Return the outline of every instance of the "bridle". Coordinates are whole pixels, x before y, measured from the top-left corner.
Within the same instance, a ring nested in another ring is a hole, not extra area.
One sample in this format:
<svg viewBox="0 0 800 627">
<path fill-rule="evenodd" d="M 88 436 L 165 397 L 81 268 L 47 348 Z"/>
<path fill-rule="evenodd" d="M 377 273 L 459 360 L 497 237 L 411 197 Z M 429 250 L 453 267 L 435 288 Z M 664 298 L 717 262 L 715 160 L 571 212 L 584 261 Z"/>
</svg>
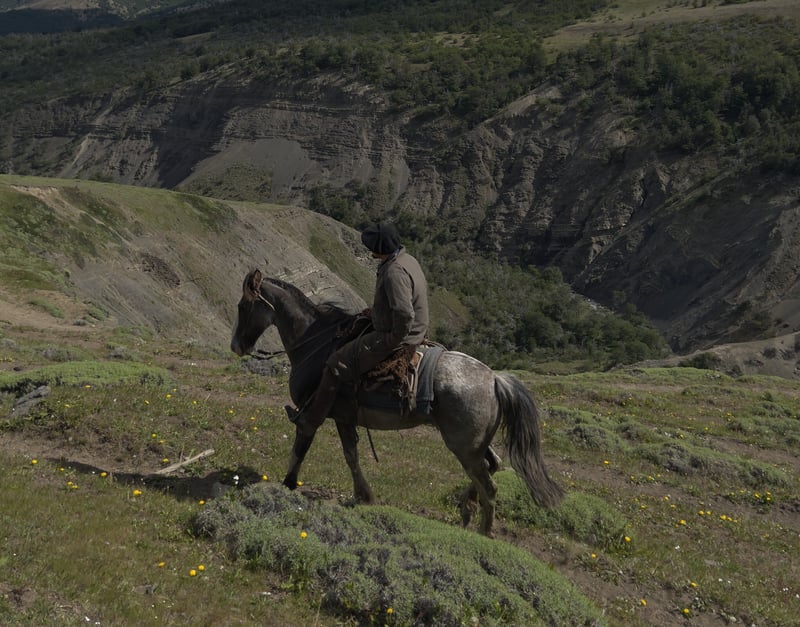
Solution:
<svg viewBox="0 0 800 627">
<path fill-rule="evenodd" d="M 287 350 L 273 351 L 266 351 L 259 349 L 250 353 L 251 357 L 262 360 L 268 360 L 279 355 L 286 354 Z M 261 289 L 260 280 L 259 284 L 252 290 L 255 294 L 255 299 L 251 302 L 255 302 L 256 299 L 262 302 L 274 312 L 276 311 L 275 306 L 262 294 Z"/>
<path fill-rule="evenodd" d="M 264 351 L 259 349 L 254 352 L 259 354 L 251 353 L 251 356 L 257 359 L 270 359 L 278 355 L 287 354 L 291 351 L 295 350 L 315 341 L 327 333 L 323 330 L 309 337 L 302 338 L 302 340 L 289 347 L 284 350 L 276 351 Z M 251 290 L 255 293 L 255 297 L 252 302 L 258 300 L 265 304 L 270 309 L 275 313 L 276 307 L 263 295 L 260 284 Z"/>
<path fill-rule="evenodd" d="M 267 305 L 273 312 L 276 311 L 275 306 L 262 295 L 260 288 L 260 284 L 259 287 L 254 291 L 256 291 L 256 295 L 259 300 Z"/>
</svg>

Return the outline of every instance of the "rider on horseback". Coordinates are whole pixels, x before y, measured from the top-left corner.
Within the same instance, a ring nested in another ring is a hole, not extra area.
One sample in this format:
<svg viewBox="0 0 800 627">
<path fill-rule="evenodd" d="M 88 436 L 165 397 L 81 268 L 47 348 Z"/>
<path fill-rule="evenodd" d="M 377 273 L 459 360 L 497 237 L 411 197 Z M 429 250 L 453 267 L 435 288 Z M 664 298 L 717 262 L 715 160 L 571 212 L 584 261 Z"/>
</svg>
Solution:
<svg viewBox="0 0 800 627">
<path fill-rule="evenodd" d="M 347 343 L 332 354 L 326 363 L 321 380 L 315 392 L 299 413 L 290 418 L 304 434 L 312 436 L 324 421 L 334 404 L 339 386 L 343 382 L 357 382 L 361 376 L 371 370 L 396 351 L 420 345 L 427 335 L 429 323 L 427 292 L 427 282 L 418 261 L 403 247 L 396 229 L 391 223 L 379 223 L 366 228 L 361 235 L 362 242 L 381 263 L 378 268 L 373 305 L 369 312 L 374 329 Z"/>
</svg>

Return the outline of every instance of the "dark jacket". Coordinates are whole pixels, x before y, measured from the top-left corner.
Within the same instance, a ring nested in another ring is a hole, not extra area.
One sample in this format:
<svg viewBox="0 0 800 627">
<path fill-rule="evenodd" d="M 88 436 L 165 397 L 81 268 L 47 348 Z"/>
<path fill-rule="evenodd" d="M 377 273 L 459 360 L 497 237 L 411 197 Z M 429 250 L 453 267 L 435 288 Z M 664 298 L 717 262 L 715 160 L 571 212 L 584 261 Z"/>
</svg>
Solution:
<svg viewBox="0 0 800 627">
<path fill-rule="evenodd" d="M 404 344 L 413 345 L 420 345 L 428 334 L 429 317 L 427 281 L 417 260 L 402 247 L 398 252 L 384 261 L 378 268 L 375 292 L 371 315 L 375 330 L 383 334 L 383 340 L 386 348 L 394 349 Z"/>
</svg>

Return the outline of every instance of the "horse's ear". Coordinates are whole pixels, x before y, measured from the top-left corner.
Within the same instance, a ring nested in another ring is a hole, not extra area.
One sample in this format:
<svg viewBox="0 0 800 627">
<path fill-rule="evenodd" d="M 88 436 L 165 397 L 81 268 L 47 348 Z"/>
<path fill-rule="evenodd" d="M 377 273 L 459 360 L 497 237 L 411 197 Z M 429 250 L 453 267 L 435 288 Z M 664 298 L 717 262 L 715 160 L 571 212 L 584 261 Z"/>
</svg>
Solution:
<svg viewBox="0 0 800 627">
<path fill-rule="evenodd" d="M 244 294 L 250 301 L 257 297 L 263 277 L 260 271 L 256 269 L 247 276 L 244 286 Z"/>
</svg>

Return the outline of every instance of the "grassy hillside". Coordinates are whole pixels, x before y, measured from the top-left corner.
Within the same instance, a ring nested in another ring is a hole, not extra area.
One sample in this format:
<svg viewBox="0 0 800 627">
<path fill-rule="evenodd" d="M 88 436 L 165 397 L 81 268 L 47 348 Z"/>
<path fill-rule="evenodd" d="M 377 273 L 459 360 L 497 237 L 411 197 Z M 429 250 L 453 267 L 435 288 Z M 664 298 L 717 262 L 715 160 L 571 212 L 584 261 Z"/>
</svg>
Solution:
<svg viewBox="0 0 800 627">
<path fill-rule="evenodd" d="M 0 319 L 21 319 L 32 312 L 46 317 L 50 324 L 86 331 L 98 324 L 114 323 L 189 342 L 226 347 L 243 276 L 254 267 L 295 284 L 317 301 L 331 300 L 357 311 L 372 299 L 375 264 L 353 230 L 331 219 L 297 207 L 217 200 L 188 194 L 95 182 L 0 176 Z M 580 369 L 595 368 L 662 355 L 664 342 L 640 315 L 622 317 L 592 308 L 569 290 L 558 273 L 520 272 L 487 259 L 473 258 L 467 266 L 446 248 L 413 247 L 430 276 L 434 338 L 493 363 L 520 364 L 564 358 Z M 266 338 L 275 350 L 276 335 Z M 514 326 L 517 319 L 525 323 L 521 331 Z"/>
<path fill-rule="evenodd" d="M 791 625 L 797 613 L 800 487 L 800 397 L 792 382 L 764 377 L 733 378 L 692 368 L 620 370 L 603 374 L 541 377 L 519 372 L 545 411 L 544 452 L 551 472 L 569 493 L 562 507 L 550 512 L 534 508 L 511 470 L 498 473 L 498 538 L 490 541 L 459 528 L 456 497 L 465 484 L 463 472 L 432 429 L 372 434 L 379 464 L 362 445 L 362 462 L 380 506 L 347 508 L 352 486 L 332 424 L 322 428 L 306 462 L 298 495 L 280 488 L 291 434 L 282 406 L 288 399 L 286 374 L 255 375 L 235 356 L 112 327 L 79 336 L 68 330 L 35 327 L 4 322 L 0 331 L 0 470 L 4 475 L 0 536 L 0 622 L 7 624 L 84 624 L 191 624 L 408 624 L 414 614 L 462 623 L 519 624 L 699 625 L 725 623 Z M 25 416 L 11 411 L 19 395 L 46 381 L 52 392 Z M 215 452 L 171 475 L 154 473 L 209 448 Z"/>
<path fill-rule="evenodd" d="M 706 0 L 699 2 L 692 0 L 619 0 L 605 7 L 589 18 L 564 27 L 545 39 L 544 45 L 551 55 L 585 45 L 593 37 L 602 36 L 627 41 L 639 36 L 645 29 L 655 26 L 707 22 L 717 22 L 745 15 L 756 16 L 767 19 L 782 17 L 800 20 L 800 6 L 792 0 Z"/>
<path fill-rule="evenodd" d="M 354 232 L 325 218 L 298 208 L 219 201 L 186 194 L 92 182 L 0 176 L 0 268 L 0 300 L 5 320 L 24 318 L 29 310 L 48 316 L 50 324 L 87 332 L 91 325 L 117 324 L 191 342 L 226 347 L 235 306 L 241 294 L 241 280 L 249 269 L 258 266 L 267 273 L 293 281 L 319 299 L 339 300 L 344 306 L 359 307 L 371 296 L 373 269 Z"/>
</svg>

